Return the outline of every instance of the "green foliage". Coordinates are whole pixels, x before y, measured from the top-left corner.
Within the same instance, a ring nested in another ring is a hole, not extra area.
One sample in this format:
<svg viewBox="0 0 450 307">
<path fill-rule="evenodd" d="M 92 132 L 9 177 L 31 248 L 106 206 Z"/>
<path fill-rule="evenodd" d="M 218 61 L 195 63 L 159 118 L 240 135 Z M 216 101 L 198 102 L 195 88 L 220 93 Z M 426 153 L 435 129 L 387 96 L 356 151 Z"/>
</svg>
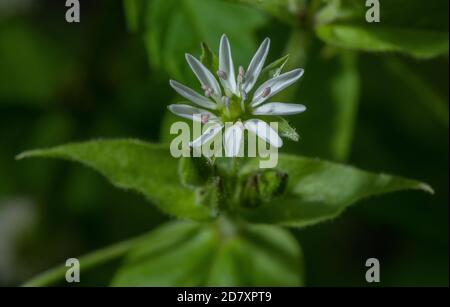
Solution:
<svg viewBox="0 0 450 307">
<path fill-rule="evenodd" d="M 444 0 L 431 1 L 407 0 L 400 0 L 380 1 L 380 23 L 368 23 L 365 19 L 367 8 L 364 1 L 345 0 L 339 1 L 330 1 L 316 16 L 317 25 L 316 30 L 317 35 L 327 43 L 338 47 L 365 51 L 382 52 L 399 52 L 419 58 L 429 58 L 448 53 L 448 1 Z"/>
<path fill-rule="evenodd" d="M 242 207 L 242 215 L 251 222 L 301 227 L 315 224 L 340 215 L 345 209 L 359 200 L 372 196 L 397 191 L 411 189 L 421 190 L 432 193 L 432 189 L 426 184 L 412 180 L 383 174 L 373 174 L 347 166 L 319 160 L 287 155 L 280 155 L 278 166 L 280 170 L 288 172 L 289 176 L 286 192 L 280 197 L 260 207 L 249 209 Z M 258 161 L 250 161 L 242 170 L 243 174 L 251 172 L 258 168 Z"/>
<path fill-rule="evenodd" d="M 358 108 L 360 95 L 360 78 L 357 66 L 357 56 L 352 53 L 344 53 L 338 58 L 339 64 L 339 69 L 330 81 L 330 85 L 331 101 L 335 109 L 334 126 L 334 134 L 330 142 L 331 144 L 330 149 L 333 157 L 339 161 L 344 161 L 348 158 L 353 138 L 354 125 Z"/>
<path fill-rule="evenodd" d="M 243 192 L 242 201 L 242 205 L 245 207 L 255 207 L 265 203 L 273 201 L 275 197 L 282 195 L 285 191 L 288 180 L 288 174 L 275 169 L 266 169 L 264 170 L 259 170 L 255 171 L 249 175 L 244 177 L 245 181 L 243 183 L 242 194 Z"/>
<path fill-rule="evenodd" d="M 448 0 L 427 1 L 415 0 L 398 0 L 380 1 L 380 22 L 368 23 L 365 16 L 370 7 L 365 5 L 366 1 L 352 0 L 305 1 L 299 0 L 290 1 L 286 0 L 268 1 L 248 0 L 239 1 L 258 7 L 288 24 L 298 27 L 305 27 L 305 24 L 314 27 L 318 37 L 328 44 L 342 48 L 347 49 L 375 52 L 399 52 L 419 58 L 429 58 L 448 53 Z"/>
<path fill-rule="evenodd" d="M 118 260 L 122 260 L 127 254 L 142 238 L 135 238 L 133 239 L 127 240 L 105 248 L 100 249 L 84 256 L 79 259 L 80 263 L 80 269 L 83 273 L 83 277 L 81 281 L 83 285 L 87 276 L 91 274 L 96 274 L 104 265 Z M 65 281 L 65 275 L 67 271 L 67 266 L 63 265 L 47 271 L 37 276 L 26 282 L 23 286 L 28 287 L 35 287 L 52 286 L 60 284 Z"/>
<path fill-rule="evenodd" d="M 39 157 L 58 158 L 76 161 L 91 167 L 109 179 L 115 186 L 139 192 L 165 212 L 180 218 L 189 218 L 195 220 L 206 220 L 216 215 L 219 189 L 220 183 L 214 181 L 202 187 L 194 189 L 183 187 L 177 177 L 177 160 L 171 157 L 167 147 L 131 140 L 106 140 L 67 145 L 45 150 L 36 150 L 23 153 L 17 158 Z M 433 192 L 428 185 L 412 180 L 382 174 L 376 175 L 347 166 L 319 160 L 280 154 L 278 168 L 289 175 L 286 191 L 278 198 L 254 209 L 246 209 L 242 205 L 240 215 L 250 222 L 294 226 L 302 226 L 314 224 L 337 216 L 346 208 L 361 199 L 380 194 L 408 189 L 418 189 Z M 256 193 L 267 200 L 267 193 L 276 196 L 275 190 L 284 191 L 286 177 L 277 175 L 281 172 L 269 173 L 265 172 L 258 176 Z M 258 160 L 252 159 L 243 166 L 241 176 L 250 175 L 259 168 Z M 271 174 L 279 179 L 275 182 L 269 178 Z"/>
<path fill-rule="evenodd" d="M 448 1 L 391 0 L 381 1 L 381 23 L 368 24 L 364 19 L 366 8 L 363 0 L 123 0 L 128 29 L 143 39 L 152 70 L 146 69 L 144 48 L 123 29 L 121 6 L 109 0 L 93 8 L 102 18 L 86 19 L 77 27 L 61 28 L 61 16 L 45 8 L 28 11 L 23 19 L 2 15 L 0 33 L 0 110 L 3 115 L 0 152 L 0 219 L 10 198 L 27 196 L 42 220 L 33 230 L 33 246 L 22 252 L 29 260 L 19 270 L 37 271 L 76 251 L 82 251 L 147 230 L 163 219 L 156 211 L 140 206 L 141 199 L 135 195 L 112 190 L 91 172 L 48 161 L 41 163 L 10 163 L 13 154 L 23 149 L 62 143 L 68 140 L 124 135 L 133 135 L 154 140 L 159 133 L 165 142 L 172 118 L 166 117 L 161 128 L 160 118 L 173 95 L 162 72 L 187 83 L 193 79 L 183 57 L 185 51 L 198 56 L 200 41 L 202 49 L 201 59 L 214 73 L 217 65 L 216 48 L 221 34 L 226 33 L 231 40 L 235 65 L 246 64 L 257 47 L 256 35 L 273 39 L 268 60 L 286 52 L 292 55 L 272 62 L 262 73 L 264 77 L 299 66 L 307 69 L 297 92 L 292 91 L 281 100 L 305 104 L 309 110 L 303 116 L 278 119 L 280 136 L 297 141 L 302 134 L 300 143 L 286 142 L 283 149 L 293 153 L 353 163 L 368 169 L 388 169 L 408 176 L 426 179 L 437 191 L 435 198 L 408 193 L 367 201 L 374 205 L 355 208 L 346 215 L 344 223 L 331 223 L 296 233 L 308 254 L 310 285 L 355 285 L 361 282 L 360 269 L 353 264 L 366 255 L 360 239 L 370 237 L 370 248 L 389 246 L 389 254 L 380 253 L 386 263 L 383 283 L 391 285 L 448 284 L 448 176 L 441 170 L 448 169 L 448 60 L 446 56 L 423 62 L 415 59 L 448 55 Z M 78 161 L 98 171 L 117 187 L 138 192 L 164 212 L 182 219 L 209 220 L 217 217 L 228 201 L 239 201 L 236 214 L 243 222 L 277 224 L 297 227 L 310 225 L 336 217 L 352 204 L 379 194 L 407 189 L 431 190 L 426 184 L 402 178 L 366 172 L 326 161 L 281 154 L 279 167 L 263 176 L 255 161 L 243 161 L 240 190 L 230 198 L 224 198 L 223 182 L 207 168 L 189 159 L 172 159 L 166 146 L 126 140 L 81 143 L 25 153 L 19 157 L 52 157 Z M 141 238 L 126 241 L 81 257 L 82 285 L 88 284 L 89 274 L 102 275 L 103 266 L 113 264 L 111 274 L 100 284 L 127 285 L 298 285 L 303 277 L 300 250 L 291 236 L 279 228 L 241 225 L 236 229 L 219 218 L 213 223 L 172 223 Z M 65 266 L 61 266 L 32 280 L 27 286 L 67 285 L 64 280 Z M 52 233 L 63 233 L 63 242 L 53 241 Z M 398 264 L 398 258 L 406 253 L 409 260 Z M 8 237 L 7 229 L 0 234 L 2 242 Z M 410 55 L 414 58 L 395 56 L 393 52 Z M 234 188 L 227 177 L 226 189 Z M 262 11 L 277 18 L 270 20 Z"/>
<path fill-rule="evenodd" d="M 182 184 L 188 186 L 200 186 L 205 184 L 211 177 L 213 172 L 212 167 L 209 161 L 204 157 L 181 157 L 179 161 L 179 176 Z"/>
<path fill-rule="evenodd" d="M 307 105 L 307 111 L 301 116 L 288 117 L 292 126 L 301 132 L 302 138 L 298 144 L 287 144 L 293 153 L 301 150 L 303 154 L 342 162 L 347 160 L 351 151 L 355 122 L 359 104 L 361 87 L 360 74 L 358 67 L 358 56 L 350 51 L 343 51 L 335 52 L 328 49 L 322 50 L 315 39 L 305 66 L 306 72 L 301 84 L 301 89 L 298 90 L 298 102 Z"/>
<path fill-rule="evenodd" d="M 199 42 L 204 42 L 210 45 L 216 46 L 218 37 L 224 33 L 228 33 L 236 52 L 232 55 L 240 61 L 247 60 L 257 47 L 252 33 L 266 21 L 262 13 L 241 5 L 217 0 L 152 0 L 148 1 L 140 0 L 141 13 L 127 13 L 128 23 L 132 29 L 135 24 L 142 24 L 141 30 L 148 53 L 150 62 L 154 67 L 163 68 L 173 77 L 183 81 L 191 79 L 191 74 L 187 69 L 184 60 L 184 53 L 191 53 L 195 55 L 198 51 Z M 124 2 L 127 12 L 132 11 L 139 6 L 135 0 L 125 0 Z M 142 14 L 142 19 L 139 23 L 135 17 Z M 184 39 L 188 34 L 191 39 Z M 237 18 L 240 22 L 236 23 Z"/>
<path fill-rule="evenodd" d="M 142 194 L 164 212 L 182 218 L 191 218 L 197 220 L 210 219 L 209 208 L 199 205 L 195 192 L 181 185 L 178 176 L 177 160 L 172 158 L 167 147 L 158 145 L 150 144 L 134 140 L 117 140 L 109 141 L 103 140 L 62 146 L 47 150 L 35 150 L 19 155 L 18 159 L 29 157 L 39 157 L 58 158 L 80 162 L 92 168 L 102 174 L 116 187 L 132 190 Z"/>
<path fill-rule="evenodd" d="M 18 23 L 14 23 L 7 26 L 0 27 L 0 64 L 2 73 L 0 75 L 0 104 L 13 100 L 24 103 L 42 105 L 48 105 L 49 100 L 55 92 L 55 88 L 65 86 L 64 82 L 70 79 L 71 61 L 66 58 L 62 50 L 50 39 L 46 37 L 31 27 Z M 23 51 L 26 50 L 26 55 Z"/>
<path fill-rule="evenodd" d="M 171 222 L 145 235 L 97 251 L 80 258 L 80 267 L 82 271 L 81 286 L 86 285 L 85 277 L 99 271 L 100 267 L 114 260 L 121 260 L 113 268 L 109 278 L 105 282 L 114 286 L 300 286 L 303 281 L 303 258 L 302 253 L 294 237 L 285 230 L 272 226 L 248 226 L 236 228 L 225 220 L 212 224 L 202 224 L 187 222 Z M 63 284 L 67 267 L 62 265 L 44 273 L 29 281 L 23 286 L 49 286 Z"/>
<path fill-rule="evenodd" d="M 209 47 L 205 42 L 201 42 L 201 53 L 200 60 L 203 64 L 207 68 L 212 72 L 216 72 L 217 71 L 219 66 L 218 62 L 218 58 L 216 55 Z"/>
<path fill-rule="evenodd" d="M 127 24 L 129 30 L 134 32 L 139 30 L 141 26 L 142 19 L 145 6 L 145 2 L 140 0 L 127 0 L 123 2 L 124 6 L 124 11 Z"/>
<path fill-rule="evenodd" d="M 448 129 L 449 123 L 448 113 L 449 114 L 448 102 L 441 93 L 434 88 L 435 84 L 432 84 L 421 75 L 413 69 L 403 61 L 397 58 L 387 58 L 384 65 L 387 67 L 389 73 L 396 77 L 402 87 L 406 87 L 411 94 L 409 96 L 415 97 L 412 99 L 417 101 L 417 103 L 421 105 L 429 116 L 434 119 L 444 127 Z M 409 100 L 409 104 L 413 103 L 413 101 Z M 444 79 L 443 82 L 447 82 Z"/>
<path fill-rule="evenodd" d="M 233 0 L 236 2 L 240 2 L 267 12 L 269 14 L 284 22 L 285 22 L 291 25 L 298 25 L 300 22 L 299 18 L 304 11 L 307 1 L 303 0 Z"/>
<path fill-rule="evenodd" d="M 117 286 L 296 286 L 300 285 L 302 276 L 302 256 L 295 239 L 287 232 L 279 228 L 264 226 L 252 226 L 248 228 L 238 229 L 228 228 L 232 225 L 221 225 L 227 222 L 223 221 L 217 225 L 203 225 L 177 222 L 169 224 L 155 231 L 133 248 L 127 257 L 124 265 L 117 273 L 113 280 L 112 285 Z"/>
</svg>

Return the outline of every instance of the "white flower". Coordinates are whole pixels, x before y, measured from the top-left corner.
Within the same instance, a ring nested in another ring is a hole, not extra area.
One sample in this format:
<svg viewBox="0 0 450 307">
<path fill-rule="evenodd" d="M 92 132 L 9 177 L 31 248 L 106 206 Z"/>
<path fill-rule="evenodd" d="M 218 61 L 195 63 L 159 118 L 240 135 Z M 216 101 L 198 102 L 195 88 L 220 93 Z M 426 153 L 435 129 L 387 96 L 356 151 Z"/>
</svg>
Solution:
<svg viewBox="0 0 450 307">
<path fill-rule="evenodd" d="M 176 92 L 199 107 L 183 104 L 173 104 L 168 106 L 169 110 L 180 117 L 208 124 L 208 127 L 202 135 L 189 144 L 194 147 L 199 147 L 211 140 L 225 127 L 225 132 L 223 138 L 226 156 L 231 157 L 238 155 L 243 134 L 245 129 L 256 134 L 260 138 L 277 148 L 281 147 L 283 143 L 277 132 L 272 129 L 265 121 L 253 117 L 268 115 L 290 115 L 300 113 L 307 109 L 304 105 L 299 104 L 276 102 L 267 102 L 267 100 L 298 80 L 303 74 L 304 70 L 300 68 L 278 75 L 264 82 L 253 91 L 254 87 L 263 68 L 270 47 L 270 39 L 266 38 L 255 53 L 246 71 L 241 65 L 236 76 L 228 38 L 223 34 L 220 42 L 217 78 L 198 60 L 189 54 L 185 54 L 187 62 L 201 84 L 204 96 L 186 86 L 170 79 L 170 84 Z"/>
</svg>

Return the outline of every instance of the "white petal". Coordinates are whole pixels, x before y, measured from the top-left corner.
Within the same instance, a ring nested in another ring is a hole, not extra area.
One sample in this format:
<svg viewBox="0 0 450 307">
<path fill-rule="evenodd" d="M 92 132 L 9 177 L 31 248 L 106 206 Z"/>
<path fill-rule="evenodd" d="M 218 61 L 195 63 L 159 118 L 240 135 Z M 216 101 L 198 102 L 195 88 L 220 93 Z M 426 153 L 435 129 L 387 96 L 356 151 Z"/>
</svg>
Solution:
<svg viewBox="0 0 450 307">
<path fill-rule="evenodd" d="M 265 82 L 255 91 L 253 100 L 251 105 L 254 107 L 260 104 L 290 85 L 299 79 L 303 74 L 304 70 L 300 68 L 280 75 Z M 270 88 L 270 94 L 264 97 L 262 95 L 266 88 Z"/>
<path fill-rule="evenodd" d="M 243 85 L 243 89 L 246 93 L 250 92 L 256 82 L 261 71 L 263 67 L 270 47 L 270 39 L 266 38 L 262 43 L 258 49 L 253 57 L 245 74 L 245 80 Z"/>
<path fill-rule="evenodd" d="M 282 146 L 284 144 L 283 143 L 277 132 L 270 127 L 267 123 L 261 120 L 257 119 L 250 119 L 245 122 L 245 128 L 250 131 L 254 133 L 259 137 L 268 143 L 269 143 L 273 146 L 278 148 Z"/>
<path fill-rule="evenodd" d="M 233 125 L 229 127 L 226 127 L 225 131 L 224 138 L 225 153 L 226 157 L 234 157 L 238 155 L 239 154 L 244 128 L 241 122 L 238 122 Z"/>
<path fill-rule="evenodd" d="M 202 107 L 210 109 L 216 109 L 217 105 L 207 98 L 199 94 L 193 90 L 186 86 L 173 80 L 170 80 L 170 84 L 173 89 L 179 94 L 190 101 Z"/>
<path fill-rule="evenodd" d="M 203 134 L 199 137 L 191 142 L 190 141 L 190 146 L 195 147 L 199 147 L 211 140 L 220 132 L 223 127 L 223 125 L 219 124 L 214 124 L 207 128 Z"/>
<path fill-rule="evenodd" d="M 220 42 L 219 55 L 219 70 L 224 72 L 226 75 L 226 81 L 219 78 L 223 85 L 229 89 L 232 93 L 236 93 L 236 82 L 235 77 L 234 66 L 230 46 L 227 36 L 223 34 Z"/>
<path fill-rule="evenodd" d="M 200 122 L 201 120 L 201 116 L 204 115 L 208 115 L 210 120 L 211 119 L 216 119 L 217 117 L 209 111 L 199 108 L 188 105 L 182 104 L 173 104 L 168 106 L 169 110 L 176 115 L 190 120 L 194 120 Z"/>
<path fill-rule="evenodd" d="M 255 115 L 291 115 L 303 112 L 306 110 L 306 106 L 299 104 L 286 103 L 274 102 L 270 102 L 272 103 L 267 103 L 260 106 L 255 109 L 251 112 Z"/>
<path fill-rule="evenodd" d="M 202 85 L 202 86 L 205 85 L 212 89 L 214 93 L 220 96 L 221 96 L 221 90 L 219 84 L 213 74 L 199 61 L 191 55 L 190 54 L 186 54 L 185 56 L 188 63 L 192 70 L 195 74 Z"/>
</svg>

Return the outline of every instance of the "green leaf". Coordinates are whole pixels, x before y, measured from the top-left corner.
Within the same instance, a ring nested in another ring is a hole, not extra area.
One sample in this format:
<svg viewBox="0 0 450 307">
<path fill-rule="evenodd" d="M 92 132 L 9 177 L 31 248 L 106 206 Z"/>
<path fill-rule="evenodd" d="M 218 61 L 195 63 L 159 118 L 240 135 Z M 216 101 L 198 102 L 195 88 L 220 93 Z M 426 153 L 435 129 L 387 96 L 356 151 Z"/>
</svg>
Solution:
<svg viewBox="0 0 450 307">
<path fill-rule="evenodd" d="M 141 25 L 142 13 L 145 7 L 145 3 L 143 1 L 139 0 L 125 0 L 124 2 L 123 0 L 124 7 L 125 19 L 129 30 L 135 32 L 139 30 Z"/>
<path fill-rule="evenodd" d="M 355 54 L 351 53 L 343 53 L 339 58 L 339 64 L 340 68 L 330 81 L 330 91 L 335 112 L 333 126 L 334 136 L 331 140 L 331 152 L 333 157 L 339 161 L 345 161 L 349 155 L 353 138 L 355 122 L 360 96 L 360 78 L 357 66 L 357 58 Z"/>
<path fill-rule="evenodd" d="M 233 0 L 237 2 L 241 2 L 253 7 L 260 9 L 275 17 L 281 21 L 290 25 L 297 26 L 302 22 L 300 17 L 304 16 L 307 1 L 301 0 Z"/>
<path fill-rule="evenodd" d="M 243 229 L 230 228 L 219 224 L 203 225 L 177 222 L 166 225 L 155 231 L 145 240 L 139 242 L 129 253 L 122 268 L 118 271 L 112 282 L 113 286 L 261 286 L 278 285 L 295 286 L 300 285 L 303 276 L 302 271 L 302 255 L 295 239 L 286 231 L 275 227 L 265 226 L 253 226 Z"/>
<path fill-rule="evenodd" d="M 418 58 L 429 58 L 448 53 L 448 33 L 435 31 L 425 31 L 390 28 L 374 29 L 368 26 L 329 25 L 325 25 L 317 28 L 316 32 L 319 37 L 326 42 L 338 47 L 365 51 L 378 52 L 399 52 L 408 54 Z"/>
<path fill-rule="evenodd" d="M 239 4 L 216 0 L 149 0 L 144 2 L 144 11 L 142 19 L 144 40 L 147 48 L 150 63 L 155 67 L 167 71 L 171 76 L 184 82 L 193 78 L 183 56 L 186 52 L 197 55 L 199 51 L 198 42 L 204 42 L 211 46 L 218 46 L 220 37 L 223 33 L 227 34 L 231 42 L 235 63 L 243 63 L 248 60 L 257 47 L 254 37 L 254 32 L 267 20 L 261 12 Z"/>
<path fill-rule="evenodd" d="M 18 159 L 34 157 L 57 158 L 79 162 L 94 169 L 103 175 L 116 187 L 135 191 L 142 194 L 164 212 L 177 217 L 199 220 L 208 220 L 212 214 L 209 208 L 202 203 L 202 199 L 197 191 L 182 186 L 178 179 L 178 160 L 171 157 L 168 147 L 146 143 L 135 140 L 101 140 L 82 143 L 77 143 L 46 149 L 29 151 L 19 155 Z"/>
<path fill-rule="evenodd" d="M 208 68 L 211 72 L 215 73 L 214 72 L 218 71 L 219 64 L 218 63 L 218 58 L 216 55 L 209 47 L 205 42 L 201 42 L 201 48 L 202 52 L 200 57 L 200 61 L 206 66 L 204 67 Z"/>
<path fill-rule="evenodd" d="M 137 257 L 141 253 L 149 253 L 153 251 L 157 251 L 171 248 L 178 243 L 180 239 L 189 239 L 183 236 L 189 236 L 199 229 L 199 224 L 184 222 L 177 222 L 165 225 L 147 234 L 141 236 L 117 243 L 113 245 L 97 250 L 79 258 L 80 266 L 80 270 L 83 272 L 81 280 L 81 285 L 86 285 L 87 274 L 94 275 L 98 274 L 101 267 L 108 263 L 119 260 L 123 262 L 124 258 L 128 257 L 131 250 Z M 65 276 L 67 269 L 66 265 L 61 265 L 45 272 L 26 282 L 24 286 L 34 287 L 41 286 L 66 285 Z M 118 270 L 117 265 L 113 270 L 113 276 Z M 161 275 L 159 278 L 163 278 Z"/>
<path fill-rule="evenodd" d="M 449 125 L 449 112 L 448 101 L 438 90 L 434 84 L 425 79 L 424 75 L 412 69 L 417 67 L 416 62 L 408 65 L 399 59 L 393 57 L 384 59 L 384 64 L 388 70 L 388 72 L 397 78 L 398 82 L 395 86 L 398 88 L 402 85 L 407 91 L 407 96 L 410 97 L 419 104 L 429 113 L 432 121 L 436 120 L 444 128 L 448 129 Z M 412 105 L 413 101 L 409 97 L 408 102 L 408 106 Z M 412 124 L 418 129 L 417 121 Z M 417 111 L 423 116 L 424 114 L 419 110 Z M 401 89 L 399 92 L 404 93 Z"/>
<path fill-rule="evenodd" d="M 256 223 L 275 224 L 300 227 L 314 224 L 337 217 L 348 207 L 361 199 L 390 192 L 413 189 L 434 193 L 431 187 L 426 184 L 417 181 L 389 175 L 369 173 L 349 166 L 313 159 L 296 156 L 280 154 L 277 168 L 289 174 L 287 188 L 284 194 L 271 202 L 256 208 L 241 208 L 240 214 L 248 221 Z M 243 174 L 252 172 L 258 168 L 258 162 L 252 159 L 242 170 Z"/>
<path fill-rule="evenodd" d="M 301 151 L 303 155 L 315 156 L 336 161 L 346 161 L 351 151 L 355 124 L 360 97 L 360 74 L 358 70 L 358 57 L 354 52 L 341 50 L 331 55 L 324 53 L 331 50 L 319 49 L 321 42 L 315 41 L 306 65 L 305 74 L 301 81 L 301 85 L 295 97 L 289 101 L 305 104 L 307 108 L 306 112 L 298 116 L 292 116 L 288 117 L 292 124 L 302 135 L 300 142 L 287 144 L 286 149 L 293 153 Z"/>
<path fill-rule="evenodd" d="M 165 212 L 178 217 L 199 220 L 207 220 L 217 215 L 218 183 L 213 180 L 208 185 L 194 189 L 182 186 L 179 181 L 173 179 L 178 177 L 178 169 L 177 160 L 171 157 L 167 147 L 145 143 L 133 140 L 104 140 L 60 146 L 51 149 L 30 151 L 19 155 L 18 159 L 30 157 L 41 157 L 58 158 L 76 161 L 91 167 L 101 173 L 117 187 L 134 190 L 143 194 Z M 254 209 L 243 209 L 241 213 L 245 219 L 251 222 L 300 226 L 313 224 L 339 215 L 344 209 L 359 200 L 374 195 L 406 189 L 419 189 L 432 192 L 429 186 L 421 182 L 383 174 L 377 175 L 339 164 L 296 156 L 280 155 L 277 168 L 289 176 L 286 190 L 281 197 Z M 258 169 L 258 159 L 253 159 L 243 167 L 242 175 L 249 174 Z"/>
<path fill-rule="evenodd" d="M 265 226 L 249 225 L 244 228 L 238 228 L 224 220 L 219 223 L 203 224 L 188 222 L 173 222 L 163 225 L 147 234 L 93 252 L 79 258 L 82 275 L 80 285 L 88 285 L 89 275 L 98 275 L 105 264 L 116 261 L 111 274 L 105 282 L 114 286 L 300 286 L 303 282 L 303 256 L 296 240 L 288 231 L 274 226 Z M 41 286 L 68 285 L 65 280 L 67 266 L 61 265 L 41 274 L 23 285 L 32 287 Z"/>
<path fill-rule="evenodd" d="M 365 7 L 365 1 L 341 0 L 343 1 L 330 1 L 318 14 L 316 18 L 317 22 L 316 33 L 321 39 L 330 44 L 338 47 L 365 51 L 380 52 L 401 52 L 419 58 L 429 58 L 448 53 L 448 0 L 439 0 L 431 2 L 414 0 L 397 0 L 385 1 L 380 4 L 380 22 L 368 23 L 365 18 L 368 8 Z"/>
<path fill-rule="evenodd" d="M 190 187 L 195 186 L 201 186 L 205 184 L 207 180 L 211 177 L 213 172 L 212 167 L 208 160 L 203 156 L 201 157 L 181 157 L 179 161 L 179 172 L 180 180 L 182 184 Z"/>
<path fill-rule="evenodd" d="M 2 73 L 0 75 L 0 105 L 12 103 L 20 103 L 40 105 L 49 105 L 54 97 L 74 73 L 74 58 L 69 50 L 65 50 L 61 45 L 52 40 L 51 36 L 41 32 L 32 24 L 29 25 L 25 22 L 19 22 L 19 20 L 12 22 L 2 23 L 0 27 L 0 65 Z M 26 50 L 26 52 L 18 52 L 18 50 Z"/>
<path fill-rule="evenodd" d="M 203 229 L 199 225 L 172 223 L 161 228 L 153 232 L 149 239 L 136 246 L 130 253 L 126 259 L 124 265 L 116 274 L 112 282 L 112 286 L 171 286 L 175 285 L 182 286 L 196 285 L 200 283 L 204 274 L 203 270 L 207 270 L 208 265 L 212 258 L 216 249 L 219 245 L 219 241 L 215 234 L 207 229 Z"/>
</svg>

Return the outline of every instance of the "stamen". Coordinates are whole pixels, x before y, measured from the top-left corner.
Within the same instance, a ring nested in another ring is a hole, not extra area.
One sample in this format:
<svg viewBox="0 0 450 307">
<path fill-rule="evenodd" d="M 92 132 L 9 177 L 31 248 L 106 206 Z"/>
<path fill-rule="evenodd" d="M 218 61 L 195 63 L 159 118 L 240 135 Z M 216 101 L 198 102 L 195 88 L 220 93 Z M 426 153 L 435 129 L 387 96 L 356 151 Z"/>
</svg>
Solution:
<svg viewBox="0 0 450 307">
<path fill-rule="evenodd" d="M 237 79 L 239 84 L 242 84 L 244 81 L 245 70 L 244 69 L 242 66 L 239 66 L 239 71 Z"/>
<path fill-rule="evenodd" d="M 210 118 L 209 114 L 202 114 L 201 117 L 201 121 L 203 124 L 207 124 L 209 121 L 209 116 Z"/>
<path fill-rule="evenodd" d="M 225 80 L 227 79 L 227 75 L 225 71 L 221 70 L 218 70 L 217 72 L 217 76 L 218 75 L 220 79 Z"/>
<path fill-rule="evenodd" d="M 239 66 L 239 76 L 240 74 L 243 78 L 245 74 L 245 68 L 244 70 L 243 66 Z"/>
<path fill-rule="evenodd" d="M 269 96 L 271 92 L 271 88 L 269 87 L 268 87 L 264 88 L 264 89 L 261 96 L 264 98 L 268 97 Z"/>
<path fill-rule="evenodd" d="M 209 87 L 206 85 L 202 85 L 202 89 L 204 90 L 204 95 L 207 97 L 211 97 L 213 94 L 213 90 Z"/>
</svg>

